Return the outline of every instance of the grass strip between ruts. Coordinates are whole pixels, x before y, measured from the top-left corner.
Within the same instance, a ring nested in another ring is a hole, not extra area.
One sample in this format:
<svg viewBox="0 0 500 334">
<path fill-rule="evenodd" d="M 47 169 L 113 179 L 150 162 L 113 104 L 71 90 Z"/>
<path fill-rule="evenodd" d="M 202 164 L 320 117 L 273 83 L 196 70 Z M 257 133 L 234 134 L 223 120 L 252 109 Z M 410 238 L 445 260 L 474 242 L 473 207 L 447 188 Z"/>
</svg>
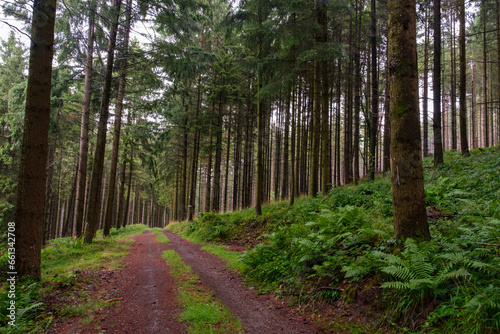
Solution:
<svg viewBox="0 0 500 334">
<path fill-rule="evenodd" d="M 191 268 L 183 262 L 178 253 L 173 250 L 167 250 L 163 252 L 163 257 L 167 262 L 170 272 L 174 278 L 175 283 L 178 289 L 177 294 L 183 311 L 178 318 L 187 323 L 187 329 L 189 333 L 238 333 L 243 332 L 243 328 L 238 318 L 232 315 L 230 311 L 216 298 L 211 290 L 202 285 L 198 275 L 192 272 Z"/>
</svg>

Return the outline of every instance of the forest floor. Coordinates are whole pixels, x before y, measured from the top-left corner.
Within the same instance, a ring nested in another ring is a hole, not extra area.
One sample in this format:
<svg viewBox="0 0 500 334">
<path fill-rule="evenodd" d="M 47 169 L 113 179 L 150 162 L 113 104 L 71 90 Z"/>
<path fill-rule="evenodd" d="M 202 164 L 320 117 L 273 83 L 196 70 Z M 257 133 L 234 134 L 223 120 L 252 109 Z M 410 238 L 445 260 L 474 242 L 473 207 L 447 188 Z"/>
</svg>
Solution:
<svg viewBox="0 0 500 334">
<path fill-rule="evenodd" d="M 258 294 L 255 289 L 246 286 L 239 274 L 228 268 L 222 260 L 202 250 L 200 245 L 194 244 L 171 232 L 163 231 L 170 241 L 168 244 L 158 243 L 155 239 L 155 235 L 148 230 L 142 234 L 134 236 L 135 241 L 132 245 L 130 252 L 123 260 L 123 268 L 119 271 L 111 271 L 105 280 L 101 280 L 93 295 L 97 298 L 112 302 L 113 306 L 101 308 L 91 317 L 92 321 L 82 321 L 82 316 L 63 320 L 53 326 L 49 333 L 187 333 L 183 322 L 179 321 L 179 316 L 182 311 L 178 304 L 176 292 L 177 288 L 171 275 L 169 265 L 162 257 L 162 251 L 170 249 L 178 253 L 185 264 L 191 267 L 193 272 L 199 276 L 202 285 L 213 291 L 215 297 L 225 304 L 232 314 L 239 318 L 246 333 L 313 333 L 317 332 L 306 315 L 297 314 L 296 310 L 288 307 L 281 301 L 270 295 Z"/>
</svg>

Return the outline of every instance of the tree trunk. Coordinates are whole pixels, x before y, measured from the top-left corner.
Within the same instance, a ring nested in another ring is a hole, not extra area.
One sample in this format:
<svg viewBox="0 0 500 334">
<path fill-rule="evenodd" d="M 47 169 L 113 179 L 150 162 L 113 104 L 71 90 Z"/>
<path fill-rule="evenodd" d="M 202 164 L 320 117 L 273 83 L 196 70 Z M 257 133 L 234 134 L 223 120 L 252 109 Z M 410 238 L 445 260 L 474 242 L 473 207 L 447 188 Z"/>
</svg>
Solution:
<svg viewBox="0 0 500 334">
<path fill-rule="evenodd" d="M 321 120 L 322 124 L 321 129 L 321 140 L 322 144 L 321 163 L 321 190 L 323 194 L 327 195 L 332 181 L 331 178 L 331 138 L 329 112 L 329 95 L 328 62 L 324 60 L 321 62 L 322 76 L 321 80 L 322 82 L 322 109 Z M 319 17 L 319 22 L 322 28 L 321 41 L 324 44 L 328 42 L 328 22 L 326 1 L 321 1 Z"/>
<path fill-rule="evenodd" d="M 488 103 L 488 96 L 487 77 L 488 79 L 487 72 L 487 54 L 486 31 L 486 9 L 482 9 L 484 10 L 483 17 L 483 65 L 484 63 L 483 70 L 483 113 L 484 125 L 483 129 L 484 135 L 484 146 L 488 148 L 490 144 L 489 131 L 489 126 Z"/>
<path fill-rule="evenodd" d="M 477 149 L 478 145 L 477 127 L 476 112 L 476 106 L 477 98 L 476 85 L 477 79 L 476 81 L 477 75 L 475 62 L 473 62 L 472 67 L 472 91 L 471 114 L 471 133 L 472 147 Z"/>
<path fill-rule="evenodd" d="M 424 44 L 424 56 L 423 79 L 423 103 L 422 101 L 423 109 L 423 153 L 424 157 L 429 156 L 428 143 L 429 138 L 428 129 L 428 88 L 429 86 L 428 81 L 428 77 L 429 47 L 429 34 L 428 13 L 426 7 L 425 11 Z"/>
<path fill-rule="evenodd" d="M 291 174 L 290 175 L 290 206 L 293 206 L 294 204 L 296 192 L 296 135 L 297 131 L 296 130 L 296 116 L 295 93 L 296 91 L 295 86 L 295 82 L 292 86 L 292 101 L 291 99 L 292 107 L 291 105 L 292 111 L 292 118 L 291 139 L 291 143 L 290 152 L 291 156 L 290 163 L 291 161 L 290 170 Z"/>
<path fill-rule="evenodd" d="M 233 191 L 232 204 L 232 210 L 238 210 L 239 206 L 240 192 L 240 161 L 241 157 L 240 153 L 242 141 L 242 125 L 241 104 L 238 108 L 238 112 L 236 120 L 236 140 L 234 153 L 233 184 L 233 188 L 232 193 Z"/>
<path fill-rule="evenodd" d="M 91 97 L 92 85 L 93 59 L 94 47 L 94 32 L 95 26 L 94 21 L 95 3 L 91 2 L 92 5 L 89 11 L 89 27 L 87 43 L 84 90 L 84 95 L 81 120 L 80 143 L 78 167 L 78 176 L 75 207 L 75 220 L 74 225 L 73 234 L 77 239 L 83 234 L 83 222 L 85 206 L 86 186 L 89 137 L 89 121 Z"/>
<path fill-rule="evenodd" d="M 49 121 L 50 117 L 50 100 L 54 31 L 54 25 L 56 6 L 56 0 L 34 0 L 33 11 L 27 92 L 26 98 L 24 126 L 17 196 L 17 204 L 14 223 L 8 223 L 9 231 L 14 227 L 16 240 L 15 269 L 9 266 L 9 271 L 16 271 L 18 276 L 31 276 L 37 280 L 41 280 L 41 253 L 44 206 L 44 195 L 46 183 L 46 172 L 45 167 L 47 162 Z"/>
<path fill-rule="evenodd" d="M 372 84 L 372 110 L 370 116 L 370 126 L 369 169 L 370 179 L 374 181 L 375 175 L 375 161 L 377 145 L 377 139 L 378 123 L 379 113 L 378 106 L 379 102 L 378 95 L 378 79 L 377 48 L 377 42 L 376 19 L 376 0 L 371 0 L 371 52 Z"/>
<path fill-rule="evenodd" d="M 205 211 L 208 212 L 210 211 L 211 207 L 210 203 L 211 199 L 211 184 L 212 158 L 212 145 L 213 141 L 212 134 L 212 129 L 211 127 L 209 131 L 209 135 L 210 141 L 209 139 L 210 146 L 209 144 L 210 149 L 208 153 L 206 168 L 207 172 L 206 181 L 206 194 L 205 200 L 206 198 L 205 205 Z"/>
<path fill-rule="evenodd" d="M 451 30 L 450 34 L 451 44 L 451 55 L 450 53 L 451 61 L 451 92 L 450 96 L 451 100 L 451 119 L 450 123 L 451 131 L 451 150 L 457 150 L 457 126 L 456 121 L 457 117 L 456 108 L 456 66 L 455 27 L 455 17 L 452 10 L 451 21 Z"/>
<path fill-rule="evenodd" d="M 229 114 L 228 121 L 227 145 L 226 156 L 225 168 L 224 187 L 224 202 L 223 211 L 225 212 L 229 209 L 228 200 L 228 187 L 229 181 L 228 183 L 229 173 L 229 160 L 230 156 L 231 140 L 231 114 Z"/>
<path fill-rule="evenodd" d="M 257 90 L 257 158 L 257 171 L 255 191 L 255 215 L 258 216 L 262 215 L 262 204 L 263 188 L 264 166 L 264 131 L 265 133 L 264 124 L 264 114 L 262 98 L 258 94 L 262 86 L 262 75 L 259 69 L 258 77 Z"/>
<path fill-rule="evenodd" d="M 360 143 L 360 122 L 361 100 L 361 92 L 362 86 L 360 50 L 361 42 L 361 6 L 357 0 L 356 9 L 356 36 L 354 60 L 355 71 L 354 86 L 354 125 L 353 142 L 351 150 L 354 161 L 353 168 L 353 179 L 355 184 L 357 184 L 360 176 L 359 169 Z"/>
<path fill-rule="evenodd" d="M 133 162 L 133 147 L 131 147 L 129 166 L 128 185 L 126 202 L 125 203 L 123 227 L 126 227 L 127 224 L 131 224 L 129 220 L 132 220 L 132 223 L 136 223 L 135 222 L 133 218 L 133 213 L 131 216 L 129 213 L 129 207 L 130 199 L 132 184 Z M 134 212 L 135 210 L 135 201 L 134 203 Z M 132 219 L 127 218 L 132 216 Z M 136 193 L 136 197 L 138 197 L 137 195 Z"/>
<path fill-rule="evenodd" d="M 193 152 L 191 168 L 191 183 L 189 199 L 188 216 L 188 221 L 192 221 L 195 214 L 196 200 L 197 174 L 198 168 L 198 160 L 200 144 L 200 130 L 196 129 L 194 138 L 193 147 Z M 201 107 L 201 77 L 200 75 L 198 80 L 197 95 L 197 100 L 195 114 L 195 122 L 199 122 L 198 118 Z"/>
<path fill-rule="evenodd" d="M 222 145 L 223 123 L 223 103 L 220 98 L 218 105 L 217 127 L 216 130 L 216 143 L 215 147 L 216 151 L 215 153 L 214 172 L 213 186 L 212 205 L 212 210 L 215 212 L 219 212 L 220 208 L 221 190 L 221 175 L 222 153 Z"/>
<path fill-rule="evenodd" d="M 123 226 L 123 223 L 125 215 L 124 209 L 125 203 L 125 194 L 126 172 L 126 163 L 124 158 L 122 162 L 120 165 L 120 186 L 119 190 L 118 209 L 118 213 L 116 223 L 116 228 L 119 229 Z"/>
<path fill-rule="evenodd" d="M 184 110 L 184 118 L 182 127 L 181 156 L 180 186 L 179 201 L 179 221 L 184 221 L 187 217 L 187 212 L 186 207 L 187 199 L 188 177 L 187 173 L 188 167 L 187 168 L 188 152 L 188 106 L 183 98 Z"/>
<path fill-rule="evenodd" d="M 113 205 L 115 201 L 115 196 L 116 178 L 118 161 L 120 138 L 123 105 L 124 95 L 125 97 L 126 84 L 128 48 L 131 25 L 132 0 L 128 0 L 126 6 L 126 17 L 125 30 L 123 34 L 123 45 L 122 58 L 120 64 L 120 73 L 116 108 L 115 115 L 115 123 L 113 139 L 112 155 L 108 188 L 108 194 L 105 217 L 103 235 L 108 237 L 112 224 Z"/>
<path fill-rule="evenodd" d="M 388 41 L 389 45 L 390 83 L 391 95 L 390 99 L 391 145 L 392 160 L 391 169 L 391 185 L 393 194 L 394 226 L 396 239 L 403 240 L 407 238 L 414 238 L 418 240 L 430 240 L 430 234 L 426 216 L 421 147 L 420 125 L 418 107 L 418 90 L 416 34 L 416 5 L 415 0 L 409 0 L 403 3 L 397 0 L 388 0 L 389 26 Z"/>
<path fill-rule="evenodd" d="M 459 52 L 460 74 L 459 81 L 459 106 L 460 134 L 461 152 L 463 156 L 468 156 L 470 155 L 468 147 L 467 128 L 467 113 L 466 108 L 467 104 L 466 95 L 466 56 L 465 23 L 465 7 L 464 0 L 459 0 L 459 19 L 460 23 L 459 32 Z"/>
<path fill-rule="evenodd" d="M 343 166 L 344 180 L 344 184 L 348 184 L 352 183 L 353 179 L 352 156 L 352 128 L 353 124 L 352 113 L 352 77 L 353 67 L 351 58 L 353 54 L 351 43 L 349 43 L 349 52 L 350 58 L 348 61 L 348 65 L 346 78 L 347 92 L 345 97 L 346 101 L 345 103 L 346 109 L 344 115 L 344 162 Z M 349 35 L 349 41 L 353 40 L 352 27 L 352 16 L 350 20 Z"/>
<path fill-rule="evenodd" d="M 434 165 L 436 166 L 444 162 L 443 155 L 443 151 L 441 121 L 441 4 L 440 0 L 434 0 L 434 57 L 433 80 L 433 99 L 434 97 L 433 106 L 433 115 L 434 153 Z"/>
<path fill-rule="evenodd" d="M 88 217 L 88 223 L 84 240 L 85 243 L 91 243 L 95 235 L 98 224 L 99 214 L 99 196 L 101 191 L 103 169 L 105 154 L 105 150 L 107 126 L 107 122 L 109 114 L 109 104 L 111 96 L 111 88 L 114 57 L 114 53 L 118 28 L 118 21 L 120 10 L 121 0 L 114 0 L 113 6 L 115 15 L 110 30 L 110 37 L 108 47 L 108 56 L 100 110 L 100 117 L 93 164 L 87 215 Z"/>
<path fill-rule="evenodd" d="M 290 193 L 289 188 L 290 172 L 289 151 L 290 151 L 289 138 L 290 117 L 291 91 L 289 87 L 287 90 L 287 96 L 285 110 L 284 138 L 283 153 L 283 176 L 281 196 L 281 200 L 285 200 L 285 199 L 289 198 Z"/>
</svg>

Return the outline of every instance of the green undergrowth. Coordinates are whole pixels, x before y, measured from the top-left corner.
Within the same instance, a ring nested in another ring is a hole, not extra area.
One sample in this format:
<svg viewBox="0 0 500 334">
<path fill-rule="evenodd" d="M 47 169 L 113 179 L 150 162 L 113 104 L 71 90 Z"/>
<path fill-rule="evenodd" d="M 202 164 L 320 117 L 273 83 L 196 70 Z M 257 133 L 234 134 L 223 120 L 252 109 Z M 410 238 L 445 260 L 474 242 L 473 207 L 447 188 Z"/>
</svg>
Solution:
<svg viewBox="0 0 500 334">
<path fill-rule="evenodd" d="M 0 292 L 0 333 L 38 333 L 50 327 L 55 318 L 88 315 L 103 307 L 109 306 L 107 302 L 101 301 L 97 302 L 90 294 L 91 285 L 99 281 L 99 272 L 105 270 L 117 270 L 120 266 L 120 259 L 126 255 L 130 246 L 129 237 L 141 233 L 148 228 L 144 225 L 131 225 L 121 229 L 111 229 L 109 237 L 103 239 L 102 230 L 98 232 L 92 244 L 83 244 L 82 239 L 62 238 L 51 240 L 42 248 L 42 278 L 41 282 L 27 281 L 17 281 L 16 302 L 16 327 L 8 326 L 7 308 L 10 301 L 5 285 Z M 2 258 L 0 264 L 2 268 L 6 265 L 6 259 Z"/>
<path fill-rule="evenodd" d="M 235 270 L 241 272 L 245 270 L 245 266 L 241 260 L 241 253 L 234 251 L 229 250 L 228 247 L 223 245 L 208 244 L 204 246 L 203 245 L 202 250 L 212 254 L 220 258 L 226 262 L 229 267 Z"/>
<path fill-rule="evenodd" d="M 183 312 L 179 315 L 180 320 L 187 323 L 187 327 L 188 333 L 239 333 L 244 331 L 238 318 L 234 317 L 228 309 L 219 301 L 215 297 L 212 291 L 202 285 L 198 276 L 192 272 L 191 268 L 185 264 L 177 253 L 172 250 L 167 250 L 163 252 L 163 258 L 167 261 L 170 271 L 178 288 L 178 296 Z"/>
<path fill-rule="evenodd" d="M 301 198 L 290 208 L 287 202 L 277 202 L 264 207 L 262 216 L 255 218 L 253 209 L 221 214 L 208 213 L 200 215 L 198 220 L 173 224 L 167 228 L 177 233 L 206 242 L 243 243 L 252 248 L 241 257 L 243 270 L 250 281 L 261 286 L 263 290 L 291 295 L 309 303 L 316 301 L 357 305 L 380 320 L 376 326 L 383 328 L 391 327 L 397 331 L 495 333 L 500 331 L 500 153 L 497 147 L 473 151 L 470 158 L 461 157 L 460 152 L 446 152 L 444 164 L 434 169 L 431 158 L 424 158 L 425 188 L 428 216 L 432 237 L 432 242 L 417 243 L 410 239 L 402 245 L 396 243 L 393 236 L 391 181 L 381 176 L 373 182 L 362 180 L 358 186 L 350 185 L 332 189 L 326 197 Z"/>
</svg>

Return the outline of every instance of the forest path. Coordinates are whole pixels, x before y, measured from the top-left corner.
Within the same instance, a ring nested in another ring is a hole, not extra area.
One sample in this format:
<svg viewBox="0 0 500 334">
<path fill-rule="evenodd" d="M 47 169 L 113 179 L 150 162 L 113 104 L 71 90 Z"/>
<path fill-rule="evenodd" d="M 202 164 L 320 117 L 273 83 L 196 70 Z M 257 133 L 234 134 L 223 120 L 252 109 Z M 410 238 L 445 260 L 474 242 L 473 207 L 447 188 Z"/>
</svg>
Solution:
<svg viewBox="0 0 500 334">
<path fill-rule="evenodd" d="M 124 258 L 122 270 L 113 274 L 111 280 L 98 287 L 107 291 L 108 298 L 120 300 L 115 307 L 104 308 L 94 315 L 94 321 L 88 325 L 84 326 L 78 321 L 74 321 L 69 325 L 63 326 L 55 332 L 65 334 L 109 333 L 124 334 L 129 333 L 146 334 L 155 333 L 185 333 L 184 325 L 175 320 L 180 311 L 177 304 L 176 289 L 174 281 L 162 256 L 165 245 L 157 242 L 149 229 L 142 234 L 134 236 L 135 241 L 132 245 L 129 254 Z"/>
<path fill-rule="evenodd" d="M 199 277 L 202 284 L 213 291 L 218 299 L 241 321 L 246 333 L 257 334 L 283 334 L 316 333 L 313 327 L 304 316 L 298 314 L 270 295 L 258 295 L 254 289 L 245 286 L 239 274 L 228 268 L 222 260 L 202 250 L 200 245 L 194 244 L 171 232 L 163 231 L 171 242 L 166 244 L 157 242 L 149 229 L 142 234 L 134 236 L 135 241 L 132 245 L 129 253 L 123 260 L 123 269 L 118 272 L 112 272 L 109 279 L 101 284 L 98 290 L 106 292 L 101 299 L 117 300 L 117 305 L 101 309 L 93 315 L 93 322 L 83 326 L 81 319 L 69 319 L 51 329 L 49 333 L 72 334 L 108 333 L 119 334 L 135 333 L 140 334 L 186 333 L 185 325 L 177 320 L 181 310 L 178 304 L 176 294 L 177 288 L 169 271 L 168 265 L 162 257 L 163 250 L 171 249 L 178 253 L 185 264 L 189 265 Z"/>
<path fill-rule="evenodd" d="M 312 326 L 300 315 L 295 314 L 287 307 L 270 295 L 258 295 L 248 287 L 244 286 L 242 278 L 235 272 L 227 268 L 225 263 L 221 259 L 201 250 L 201 246 L 194 244 L 171 232 L 162 231 L 171 240 L 167 247 L 177 252 L 185 263 L 199 276 L 202 284 L 214 291 L 216 296 L 226 305 L 233 315 L 238 317 L 247 333 L 263 334 L 284 333 L 288 334 L 303 333 L 316 333 Z"/>
</svg>

